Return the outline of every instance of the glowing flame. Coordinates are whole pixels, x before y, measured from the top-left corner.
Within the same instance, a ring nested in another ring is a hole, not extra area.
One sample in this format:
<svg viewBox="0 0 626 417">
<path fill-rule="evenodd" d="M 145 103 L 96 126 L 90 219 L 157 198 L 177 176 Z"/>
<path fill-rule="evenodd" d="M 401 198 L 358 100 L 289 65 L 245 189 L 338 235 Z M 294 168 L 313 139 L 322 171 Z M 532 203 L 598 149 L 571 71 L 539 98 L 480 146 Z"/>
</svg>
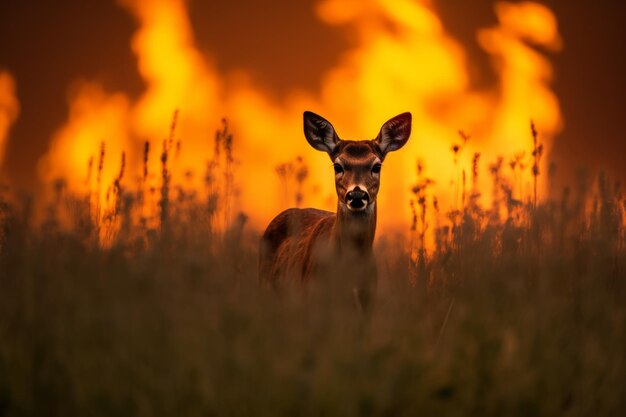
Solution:
<svg viewBox="0 0 626 417">
<path fill-rule="evenodd" d="M 118 157 L 129 145 L 128 125 L 130 105 L 128 99 L 121 93 L 110 95 L 104 92 L 98 84 L 92 83 L 78 83 L 69 97 L 70 102 L 69 121 L 53 137 L 49 151 L 40 164 L 40 173 L 46 178 L 53 180 L 60 178 L 66 179 L 74 189 L 85 190 L 89 179 L 95 179 L 88 171 L 88 163 L 93 169 L 94 161 L 98 162 L 101 142 L 105 144 L 105 156 L 116 158 L 114 163 L 102 164 L 101 182 L 108 186 L 112 182 L 118 168 Z"/>
<path fill-rule="evenodd" d="M 148 84 L 148 89 L 133 109 L 133 133 L 147 140 L 159 140 L 166 136 L 174 108 L 181 108 L 178 134 L 192 151 L 186 153 L 185 164 L 196 169 L 203 166 L 208 154 L 207 149 L 212 132 L 220 118 L 219 91 L 220 79 L 194 46 L 192 30 L 186 11 L 186 0 L 158 1 L 135 0 L 123 1 L 135 15 L 142 26 L 132 40 L 132 46 L 139 59 L 139 72 Z"/>
<path fill-rule="evenodd" d="M 275 166 L 302 154 L 309 165 L 309 183 L 305 190 L 305 205 L 335 210 L 333 175 L 327 156 L 310 149 L 302 134 L 302 110 L 310 109 L 327 117 L 345 139 L 372 139 L 384 121 L 400 112 L 412 111 L 414 119 L 414 132 L 406 148 L 387 158 L 379 204 L 382 227 L 405 225 L 410 219 L 408 202 L 418 157 L 424 161 L 428 175 L 438 182 L 437 192 L 445 202 L 453 200 L 449 181 L 458 181 L 458 170 L 452 163 L 451 145 L 458 141 L 458 128 L 472 134 L 459 163 L 469 171 L 472 153 L 481 152 L 485 165 L 500 156 L 508 157 L 532 146 L 528 126 L 532 117 L 540 130 L 542 143 L 548 147 L 562 123 L 557 99 L 550 87 L 552 69 L 550 64 L 532 45 L 558 51 L 561 45 L 554 16 L 547 7 L 534 3 L 497 3 L 495 9 L 499 25 L 479 31 L 478 42 L 492 58 L 499 84 L 488 90 L 473 89 L 467 73 L 467 57 L 461 45 L 446 33 L 438 16 L 427 1 L 407 0 L 325 0 L 318 5 L 317 14 L 326 24 L 347 26 L 358 34 L 357 46 L 345 53 L 338 65 L 324 74 L 321 91 L 292 93 L 286 103 L 278 104 L 248 81 L 250 77 L 219 73 L 196 47 L 185 0 L 123 0 L 123 4 L 141 24 L 131 43 L 138 57 L 139 72 L 148 85 L 145 94 L 134 104 L 122 93 L 108 94 L 94 84 L 82 84 L 71 98 L 70 120 L 55 136 L 41 172 L 46 180 L 61 174 L 68 178 L 72 187 L 80 186 L 78 179 L 84 178 L 88 159 L 98 151 L 98 144 L 104 140 L 113 154 L 128 152 L 130 171 L 140 172 L 140 154 L 144 140 L 157 145 L 166 137 L 173 110 L 180 107 L 177 136 L 182 142 L 179 168 L 202 171 L 212 152 L 211 139 L 222 115 L 229 117 L 235 136 L 235 154 L 239 161 L 238 179 L 241 189 L 238 208 L 250 215 L 254 225 L 261 227 L 285 206 Z M 111 165 L 108 180 L 112 179 L 117 168 Z M 153 171 L 159 162 L 154 158 L 150 162 Z"/>
<path fill-rule="evenodd" d="M 0 71 L 0 168 L 4 160 L 5 151 L 9 130 L 12 125 L 16 120 L 19 114 L 19 103 L 16 96 L 16 90 L 15 83 L 11 75 L 6 72 Z"/>
</svg>

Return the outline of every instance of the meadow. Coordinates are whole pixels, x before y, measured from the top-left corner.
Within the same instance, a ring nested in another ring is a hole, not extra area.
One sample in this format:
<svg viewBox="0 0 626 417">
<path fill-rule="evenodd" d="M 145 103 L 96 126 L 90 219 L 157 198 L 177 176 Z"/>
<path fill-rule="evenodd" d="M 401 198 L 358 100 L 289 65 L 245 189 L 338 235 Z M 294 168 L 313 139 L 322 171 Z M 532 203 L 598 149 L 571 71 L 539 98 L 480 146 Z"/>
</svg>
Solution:
<svg viewBox="0 0 626 417">
<path fill-rule="evenodd" d="M 521 170 L 515 159 L 503 159 L 490 165 L 493 203 L 485 207 L 473 183 L 481 157 L 477 155 L 455 190 L 458 200 L 455 210 L 441 208 L 421 168 L 412 194 L 413 222 L 406 235 L 380 234 L 375 244 L 380 276 L 373 310 L 363 313 L 333 291 L 332 285 L 287 286 L 279 295 L 259 284 L 256 276 L 258 232 L 247 225 L 245 214 L 234 211 L 237 176 L 233 165 L 232 136 L 226 127 L 216 134 L 214 159 L 207 165 L 204 192 L 188 189 L 169 167 L 176 144 L 163 143 L 159 187 L 135 186 L 125 180 L 124 161 L 113 184 L 101 184 L 100 175 L 106 147 L 103 143 L 100 157 L 89 161 L 92 188 L 85 194 L 70 192 L 61 179 L 55 183 L 43 220 L 35 221 L 37 201 L 4 188 L 0 193 L 0 416 L 151 416 L 156 415 L 253 416 L 406 416 L 506 415 L 511 416 L 617 416 L 626 414 L 626 254 L 625 199 L 618 186 L 604 176 L 580 178 L 578 184 L 548 198 L 516 198 L 515 172 Z M 306 178 L 306 167 L 277 166 L 278 181 L 293 175 L 297 184 Z M 541 150 L 536 142 L 527 168 L 537 180 Z M 462 149 L 452 146 L 451 164 Z M 302 201 L 299 188 L 293 201 Z"/>
</svg>

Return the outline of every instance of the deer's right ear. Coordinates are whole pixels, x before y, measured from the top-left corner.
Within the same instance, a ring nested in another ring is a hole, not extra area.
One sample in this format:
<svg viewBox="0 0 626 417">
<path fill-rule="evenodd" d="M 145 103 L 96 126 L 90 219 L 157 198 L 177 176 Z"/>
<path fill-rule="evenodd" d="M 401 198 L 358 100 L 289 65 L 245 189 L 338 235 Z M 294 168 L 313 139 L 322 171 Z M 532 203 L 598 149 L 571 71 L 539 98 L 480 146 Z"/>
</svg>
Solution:
<svg viewBox="0 0 626 417">
<path fill-rule="evenodd" d="M 310 111 L 305 111 L 303 116 L 304 122 L 304 133 L 307 140 L 312 147 L 318 150 L 331 154 L 339 142 L 339 139 L 332 124 L 322 117 Z"/>
</svg>

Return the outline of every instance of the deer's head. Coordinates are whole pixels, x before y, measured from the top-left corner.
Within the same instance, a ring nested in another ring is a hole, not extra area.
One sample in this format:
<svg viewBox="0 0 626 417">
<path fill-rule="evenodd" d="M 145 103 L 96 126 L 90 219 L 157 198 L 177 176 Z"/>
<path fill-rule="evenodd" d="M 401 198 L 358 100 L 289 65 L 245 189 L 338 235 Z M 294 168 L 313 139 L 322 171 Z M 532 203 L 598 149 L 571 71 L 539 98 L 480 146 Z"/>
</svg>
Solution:
<svg viewBox="0 0 626 417">
<path fill-rule="evenodd" d="M 304 114 L 304 131 L 306 139 L 313 148 L 326 152 L 330 157 L 334 168 L 336 190 L 340 207 L 344 207 L 353 212 L 362 212 L 375 205 L 380 182 L 381 167 L 387 153 L 402 148 L 409 138 L 411 130 L 411 114 L 407 112 L 399 115 L 384 123 L 376 139 L 363 141 L 341 140 L 330 122 L 315 113 L 307 111 Z"/>
</svg>

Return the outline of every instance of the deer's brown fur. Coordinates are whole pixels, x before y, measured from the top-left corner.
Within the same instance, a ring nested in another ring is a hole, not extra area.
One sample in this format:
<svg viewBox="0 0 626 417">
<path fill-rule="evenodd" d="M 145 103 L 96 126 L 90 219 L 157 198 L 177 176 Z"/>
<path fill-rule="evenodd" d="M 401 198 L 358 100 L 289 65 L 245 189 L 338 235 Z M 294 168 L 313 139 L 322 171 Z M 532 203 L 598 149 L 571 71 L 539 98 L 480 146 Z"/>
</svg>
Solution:
<svg viewBox="0 0 626 417">
<path fill-rule="evenodd" d="M 342 280 L 356 292 L 361 307 L 368 303 L 376 278 L 376 269 L 372 249 L 376 227 L 377 205 L 376 201 L 380 180 L 380 167 L 387 153 L 403 146 L 410 136 L 411 118 L 409 112 L 399 115 L 385 123 L 376 139 L 367 141 L 356 141 L 340 140 L 330 122 L 311 112 L 304 112 L 305 137 L 315 149 L 327 152 L 334 164 L 336 190 L 338 198 L 336 213 L 311 208 L 303 209 L 290 208 L 282 212 L 271 221 L 261 239 L 259 261 L 259 276 L 261 281 L 277 289 L 282 280 L 293 279 L 307 282 L 317 276 L 332 275 L 332 279 Z"/>
</svg>

